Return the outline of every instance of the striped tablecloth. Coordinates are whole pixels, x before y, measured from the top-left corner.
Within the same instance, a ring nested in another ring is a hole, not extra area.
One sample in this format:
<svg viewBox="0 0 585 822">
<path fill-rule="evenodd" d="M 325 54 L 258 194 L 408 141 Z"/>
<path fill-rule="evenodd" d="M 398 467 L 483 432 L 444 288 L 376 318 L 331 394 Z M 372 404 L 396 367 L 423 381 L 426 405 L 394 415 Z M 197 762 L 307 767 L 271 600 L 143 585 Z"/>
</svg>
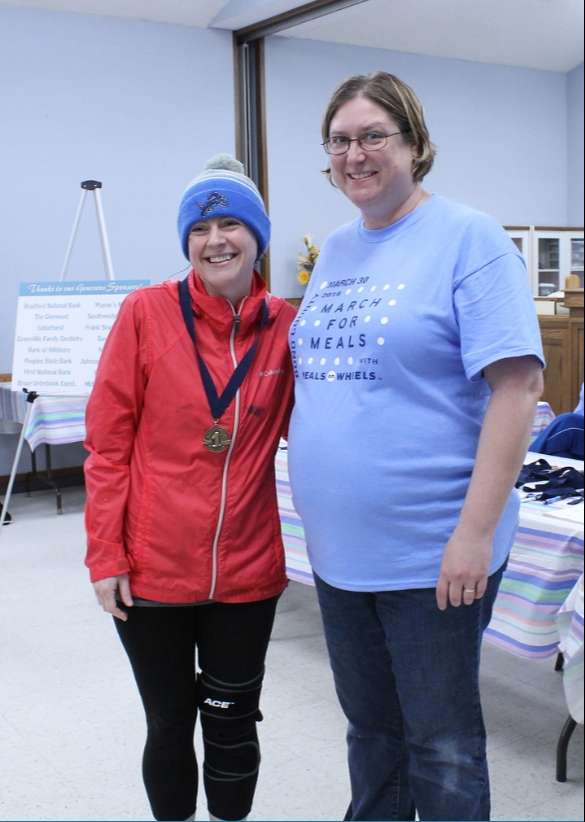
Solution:
<svg viewBox="0 0 585 822">
<path fill-rule="evenodd" d="M 562 645 L 575 661 L 567 667 L 566 688 L 571 687 L 571 698 L 567 701 L 572 714 L 579 713 L 575 705 L 575 687 L 568 684 L 583 678 L 583 596 L 574 592 L 582 576 L 584 551 L 583 522 L 571 522 L 550 517 L 553 506 L 544 507 L 542 503 L 526 502 L 521 506 L 519 527 L 495 604 L 492 619 L 485 635 L 488 641 L 516 655 L 533 659 L 541 659 L 553 656 L 559 651 L 559 613 L 563 612 L 562 621 Z M 280 449 L 276 459 L 277 493 L 286 558 L 287 573 L 290 579 L 307 584 L 313 584 L 302 523 L 293 506 L 288 478 L 286 449 Z M 583 463 L 555 458 L 555 463 L 573 465 L 582 469 Z M 528 454 L 527 461 L 539 458 L 537 454 Z"/>
<path fill-rule="evenodd" d="M 8 422 L 22 422 L 26 408 L 26 400 L 23 393 L 13 392 L 11 389 L 11 382 L 0 383 L 0 420 Z"/>
<path fill-rule="evenodd" d="M 278 505 L 281 523 L 281 527 L 286 557 L 286 569 L 289 579 L 310 585 L 314 584 L 311 567 L 307 555 L 303 524 L 293 505 L 291 488 L 289 483 L 287 453 L 286 447 L 278 449 L 275 464 Z"/>
<path fill-rule="evenodd" d="M 559 633 L 556 616 L 571 593 L 583 572 L 584 541 L 582 523 L 565 522 L 548 516 L 553 506 L 545 507 L 540 503 L 525 502 L 521 505 L 520 522 L 508 563 L 494 607 L 493 617 L 485 633 L 486 640 L 519 656 L 536 659 L 554 656 L 559 650 Z"/>
<path fill-rule="evenodd" d="M 88 397 L 74 397 L 40 396 L 35 402 L 25 436 L 33 452 L 38 445 L 45 443 L 51 445 L 78 442 L 85 440 L 85 409 Z M 24 393 L 12 391 L 10 383 L 0 383 L 0 421 L 24 422 L 27 402 Z M 532 434 L 533 438 L 544 429 L 555 416 L 549 404 L 545 402 L 539 402 L 535 416 Z"/>
<path fill-rule="evenodd" d="M 85 409 L 87 402 L 87 397 L 44 396 L 40 395 L 34 402 L 31 415 L 24 436 L 33 452 L 42 443 L 52 445 L 79 442 L 85 439 Z M 11 383 L 1 383 L 0 388 L 0 420 L 24 422 L 27 408 L 26 395 L 22 392 L 11 391 Z"/>
<path fill-rule="evenodd" d="M 489 640 L 518 655 L 534 658 L 544 658 L 554 655 L 558 649 L 559 637 L 555 618 L 583 571 L 583 525 L 549 517 L 551 506 L 528 502 L 521 505 L 519 526 L 494 610 L 494 616 L 486 633 Z M 277 494 L 289 578 L 301 582 L 313 584 L 302 523 L 293 505 L 288 476 L 286 449 L 279 449 L 276 460 Z M 536 459 L 539 455 L 529 455 L 528 459 Z M 575 463 L 569 460 L 557 460 L 563 463 Z"/>
<path fill-rule="evenodd" d="M 584 635 L 583 631 L 584 615 L 584 576 L 582 574 L 557 615 L 557 624 L 560 636 L 559 650 L 563 653 L 564 660 L 563 671 L 563 680 L 566 698 L 571 715 L 576 722 L 584 723 Z"/>
<path fill-rule="evenodd" d="M 541 400 L 537 405 L 532 431 L 532 440 L 545 429 L 556 416 L 549 403 Z"/>
</svg>

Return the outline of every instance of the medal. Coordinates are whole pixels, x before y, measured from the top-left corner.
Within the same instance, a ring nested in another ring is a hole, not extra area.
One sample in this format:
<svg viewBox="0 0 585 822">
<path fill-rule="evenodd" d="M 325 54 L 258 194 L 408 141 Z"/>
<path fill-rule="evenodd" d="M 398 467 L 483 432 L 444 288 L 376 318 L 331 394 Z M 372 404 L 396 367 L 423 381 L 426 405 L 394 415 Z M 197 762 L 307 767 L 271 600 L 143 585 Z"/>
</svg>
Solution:
<svg viewBox="0 0 585 822">
<path fill-rule="evenodd" d="M 237 366 L 220 396 L 217 390 L 206 364 L 197 348 L 194 317 L 192 309 L 187 278 L 179 283 L 179 298 L 181 310 L 186 328 L 193 343 L 203 385 L 214 424 L 206 431 L 202 441 L 204 445 L 211 453 L 222 453 L 229 449 L 232 442 L 232 437 L 226 429 L 218 424 L 219 420 L 237 394 L 251 367 L 258 348 L 260 334 L 268 322 L 268 311 L 265 300 L 262 302 L 257 331 L 253 343 Z"/>
<path fill-rule="evenodd" d="M 231 443 L 231 437 L 226 429 L 214 423 L 205 433 L 203 440 L 205 447 L 210 451 L 214 453 L 220 453 L 227 450 Z"/>
</svg>

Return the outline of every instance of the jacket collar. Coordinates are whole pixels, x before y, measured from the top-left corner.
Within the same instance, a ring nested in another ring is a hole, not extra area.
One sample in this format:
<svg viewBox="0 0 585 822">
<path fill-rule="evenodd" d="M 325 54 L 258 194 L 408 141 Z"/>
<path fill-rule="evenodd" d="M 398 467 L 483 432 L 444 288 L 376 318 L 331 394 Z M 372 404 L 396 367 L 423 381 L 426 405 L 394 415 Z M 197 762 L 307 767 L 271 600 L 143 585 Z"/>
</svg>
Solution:
<svg viewBox="0 0 585 822">
<path fill-rule="evenodd" d="M 278 301 L 271 300 L 264 281 L 258 272 L 253 273 L 251 293 L 241 301 L 237 311 L 226 298 L 212 296 L 208 294 L 199 275 L 193 269 L 188 276 L 189 288 L 193 309 L 196 316 L 206 320 L 216 331 L 225 332 L 231 330 L 235 314 L 239 314 L 240 318 L 239 329 L 240 333 L 247 333 L 251 328 L 255 328 L 259 317 L 262 302 L 266 300 L 269 311 L 269 323 L 278 313 Z"/>
</svg>

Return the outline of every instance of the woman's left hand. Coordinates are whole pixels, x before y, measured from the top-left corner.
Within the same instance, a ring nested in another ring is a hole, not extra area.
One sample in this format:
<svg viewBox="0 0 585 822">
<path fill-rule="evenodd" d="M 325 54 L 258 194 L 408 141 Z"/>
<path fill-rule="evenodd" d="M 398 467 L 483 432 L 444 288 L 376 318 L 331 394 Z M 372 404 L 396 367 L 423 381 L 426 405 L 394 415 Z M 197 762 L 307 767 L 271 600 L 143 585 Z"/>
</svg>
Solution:
<svg viewBox="0 0 585 822">
<path fill-rule="evenodd" d="M 449 604 L 458 608 L 461 604 L 470 605 L 485 594 L 491 557 L 493 536 L 486 536 L 456 528 L 444 551 L 436 592 L 437 605 L 440 610 L 445 610 Z"/>
</svg>

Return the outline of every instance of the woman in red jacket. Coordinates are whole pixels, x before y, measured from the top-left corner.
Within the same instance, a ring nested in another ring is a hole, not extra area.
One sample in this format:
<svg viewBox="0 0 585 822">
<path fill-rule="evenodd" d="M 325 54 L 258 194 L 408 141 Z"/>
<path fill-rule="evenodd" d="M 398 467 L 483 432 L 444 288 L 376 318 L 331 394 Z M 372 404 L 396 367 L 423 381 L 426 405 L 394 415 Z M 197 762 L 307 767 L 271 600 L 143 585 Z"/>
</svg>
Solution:
<svg viewBox="0 0 585 822">
<path fill-rule="evenodd" d="M 169 282 L 138 290 L 126 299 L 104 347 L 87 411 L 86 516 L 88 547 L 86 560 L 100 605 L 111 614 L 133 669 L 148 722 L 142 772 L 153 815 L 161 821 L 193 818 L 197 793 L 197 767 L 193 743 L 196 715 L 200 712 L 205 754 L 203 776 L 211 818 L 240 821 L 250 812 L 260 760 L 256 727 L 265 656 L 278 598 L 287 584 L 275 489 L 274 458 L 280 436 L 286 432 L 292 399 L 292 374 L 286 338 L 295 310 L 284 301 L 269 294 L 253 266 L 269 244 L 270 224 L 261 196 L 239 162 L 221 154 L 187 187 L 179 207 L 178 227 L 182 248 L 193 269 L 183 283 Z"/>
</svg>

